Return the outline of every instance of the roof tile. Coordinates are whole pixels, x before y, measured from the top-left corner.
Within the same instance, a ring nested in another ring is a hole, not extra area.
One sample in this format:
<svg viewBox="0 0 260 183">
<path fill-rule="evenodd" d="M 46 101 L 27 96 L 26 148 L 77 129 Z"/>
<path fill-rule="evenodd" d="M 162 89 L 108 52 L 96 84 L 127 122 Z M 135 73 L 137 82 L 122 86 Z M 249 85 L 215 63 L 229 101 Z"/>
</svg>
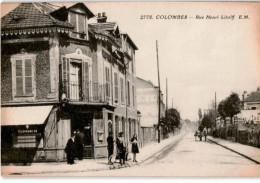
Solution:
<svg viewBox="0 0 260 183">
<path fill-rule="evenodd" d="M 53 11 L 54 9 L 49 8 L 39 3 L 21 3 L 19 6 L 5 16 L 1 18 L 1 26 L 2 30 L 9 29 L 31 28 L 40 27 L 49 27 L 53 26 L 70 27 L 74 27 L 69 23 L 60 21 L 54 18 L 49 15 L 49 12 Z"/>
<path fill-rule="evenodd" d="M 251 92 L 249 96 L 244 100 L 247 102 L 253 102 L 260 101 L 260 91 L 253 91 L 255 92 Z"/>
</svg>

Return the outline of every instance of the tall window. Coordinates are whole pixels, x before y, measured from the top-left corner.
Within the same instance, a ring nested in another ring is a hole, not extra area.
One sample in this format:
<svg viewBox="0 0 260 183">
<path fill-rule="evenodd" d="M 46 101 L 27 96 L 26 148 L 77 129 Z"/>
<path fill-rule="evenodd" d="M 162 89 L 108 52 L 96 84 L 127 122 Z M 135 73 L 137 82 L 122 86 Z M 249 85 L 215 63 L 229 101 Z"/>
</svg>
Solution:
<svg viewBox="0 0 260 183">
<path fill-rule="evenodd" d="M 33 96 L 34 90 L 35 92 L 34 81 L 34 69 L 35 55 L 30 54 L 20 54 L 22 55 L 18 55 L 11 57 L 13 78 L 13 92 L 14 96 L 18 97 L 21 96 Z"/>
<path fill-rule="evenodd" d="M 118 74 L 116 73 L 114 73 L 114 87 L 115 95 L 114 93 L 115 97 L 115 100 L 118 100 L 118 96 L 119 92 L 118 89 L 119 91 L 118 84 Z"/>
<path fill-rule="evenodd" d="M 130 83 L 131 82 L 127 81 L 127 105 L 130 105 Z"/>
<path fill-rule="evenodd" d="M 132 95 L 133 103 L 133 107 L 135 107 L 135 90 L 133 85 L 132 88 Z"/>
<path fill-rule="evenodd" d="M 86 16 L 84 15 L 72 12 L 70 12 L 69 15 L 70 16 L 69 20 L 72 25 L 74 25 L 74 30 L 71 34 L 71 37 L 83 39 L 86 39 L 87 33 L 86 27 L 87 29 L 86 22 Z"/>
<path fill-rule="evenodd" d="M 124 83 L 123 78 L 120 78 L 120 84 L 121 98 L 121 103 L 124 103 L 124 96 L 125 98 L 124 91 Z"/>
<path fill-rule="evenodd" d="M 107 67 L 105 67 L 105 72 L 106 86 L 105 85 L 106 91 L 106 97 L 110 98 L 110 79 L 109 68 Z"/>
<path fill-rule="evenodd" d="M 134 60 L 132 58 L 131 65 L 132 73 L 134 73 Z"/>
</svg>

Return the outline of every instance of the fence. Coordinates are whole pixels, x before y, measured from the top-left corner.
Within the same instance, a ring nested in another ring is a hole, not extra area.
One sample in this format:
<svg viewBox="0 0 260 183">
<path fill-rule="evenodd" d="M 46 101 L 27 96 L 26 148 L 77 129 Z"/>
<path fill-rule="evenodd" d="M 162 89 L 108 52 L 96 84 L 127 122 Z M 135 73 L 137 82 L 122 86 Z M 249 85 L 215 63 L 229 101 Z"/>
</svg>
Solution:
<svg viewBox="0 0 260 183">
<path fill-rule="evenodd" d="M 241 129 L 240 129 L 236 126 L 230 126 L 226 128 L 219 128 L 217 131 L 217 137 L 231 141 L 237 142 L 242 144 L 249 145 L 260 148 L 260 131 L 259 126 L 251 127 L 253 126 L 248 126 L 247 128 Z"/>
</svg>

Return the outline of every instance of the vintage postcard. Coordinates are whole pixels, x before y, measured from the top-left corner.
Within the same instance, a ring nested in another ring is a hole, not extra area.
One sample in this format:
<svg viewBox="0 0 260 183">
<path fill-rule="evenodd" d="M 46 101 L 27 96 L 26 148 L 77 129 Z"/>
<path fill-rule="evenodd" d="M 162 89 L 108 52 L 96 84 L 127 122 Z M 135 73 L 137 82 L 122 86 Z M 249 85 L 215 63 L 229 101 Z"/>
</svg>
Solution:
<svg viewBox="0 0 260 183">
<path fill-rule="evenodd" d="M 129 176 L 214 177 L 260 177 L 260 171 L 260 3 L 256 2 L 87 2 L 29 2 L 1 3 L 1 175 L 5 177 L 70 176 Z"/>
</svg>

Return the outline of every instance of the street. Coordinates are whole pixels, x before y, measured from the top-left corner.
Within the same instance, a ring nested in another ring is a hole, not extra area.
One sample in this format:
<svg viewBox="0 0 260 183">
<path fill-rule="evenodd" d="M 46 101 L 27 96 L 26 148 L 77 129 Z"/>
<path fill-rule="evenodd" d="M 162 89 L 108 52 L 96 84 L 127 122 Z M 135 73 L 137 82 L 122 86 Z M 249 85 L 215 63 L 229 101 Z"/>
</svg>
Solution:
<svg viewBox="0 0 260 183">
<path fill-rule="evenodd" d="M 67 172 L 65 176 L 152 176 L 182 176 L 180 177 L 189 176 L 220 176 L 224 177 L 229 176 L 260 176 L 260 166 L 249 160 L 239 155 L 209 141 L 195 141 L 194 137 L 192 132 L 189 132 L 181 138 L 176 140 L 156 154 L 151 157 L 144 162 L 132 167 L 119 169 L 89 172 L 76 172 L 71 173 Z M 35 174 L 31 176 L 64 176 L 64 173 L 60 174 L 53 172 L 53 174 Z"/>
</svg>

